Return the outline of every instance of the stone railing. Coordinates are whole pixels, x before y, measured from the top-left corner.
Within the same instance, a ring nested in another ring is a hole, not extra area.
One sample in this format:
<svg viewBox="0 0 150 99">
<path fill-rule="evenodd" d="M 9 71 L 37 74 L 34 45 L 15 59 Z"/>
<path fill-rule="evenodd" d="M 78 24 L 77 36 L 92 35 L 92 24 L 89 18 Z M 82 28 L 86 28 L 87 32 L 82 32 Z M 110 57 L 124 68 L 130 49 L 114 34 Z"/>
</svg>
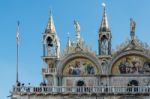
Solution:
<svg viewBox="0 0 150 99">
<path fill-rule="evenodd" d="M 85 87 L 87 86 L 83 87 L 66 87 L 60 86 L 54 87 L 50 86 L 34 87 L 15 87 L 14 85 L 12 93 L 25 94 L 150 94 L 150 86 L 139 86 L 129 87 L 125 86 L 127 87 L 113 86 L 101 86 Z"/>
<path fill-rule="evenodd" d="M 56 74 L 56 68 L 43 68 L 42 71 L 44 74 Z"/>
</svg>

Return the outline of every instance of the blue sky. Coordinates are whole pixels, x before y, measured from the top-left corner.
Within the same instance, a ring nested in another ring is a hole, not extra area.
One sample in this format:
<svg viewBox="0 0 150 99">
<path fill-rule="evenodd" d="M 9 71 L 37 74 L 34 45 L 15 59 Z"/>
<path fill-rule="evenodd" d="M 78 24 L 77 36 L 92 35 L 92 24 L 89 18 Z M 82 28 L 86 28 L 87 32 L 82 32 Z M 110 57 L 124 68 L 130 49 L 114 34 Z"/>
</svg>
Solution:
<svg viewBox="0 0 150 99">
<path fill-rule="evenodd" d="M 101 3 L 105 1 L 107 8 L 107 13 L 109 24 L 112 34 L 112 44 L 113 48 L 122 43 L 129 36 L 130 26 L 130 17 L 133 17 L 136 22 L 136 34 L 141 41 L 146 42 L 150 45 L 150 27 L 149 29 L 150 23 L 150 0 L 0 0 L 0 34 L 1 34 L 0 41 L 0 79 L 1 77 L 0 86 L 0 99 L 6 99 L 13 84 L 15 84 L 16 60 L 16 31 L 17 21 L 20 20 L 20 35 L 19 58 L 19 80 L 26 84 L 29 82 L 33 85 L 39 85 L 42 79 L 41 73 L 42 63 L 41 57 L 42 55 L 42 34 L 44 31 L 48 21 L 48 17 L 50 9 L 52 9 L 53 16 L 57 32 L 61 42 L 61 49 L 65 48 L 67 37 L 67 33 L 70 32 L 70 38 L 75 41 L 75 33 L 73 25 L 73 20 L 75 19 L 79 21 L 81 28 L 81 35 L 84 39 L 88 45 L 90 45 L 94 51 L 97 51 L 98 45 L 97 43 L 98 39 L 98 31 L 102 17 L 102 8 Z"/>
</svg>

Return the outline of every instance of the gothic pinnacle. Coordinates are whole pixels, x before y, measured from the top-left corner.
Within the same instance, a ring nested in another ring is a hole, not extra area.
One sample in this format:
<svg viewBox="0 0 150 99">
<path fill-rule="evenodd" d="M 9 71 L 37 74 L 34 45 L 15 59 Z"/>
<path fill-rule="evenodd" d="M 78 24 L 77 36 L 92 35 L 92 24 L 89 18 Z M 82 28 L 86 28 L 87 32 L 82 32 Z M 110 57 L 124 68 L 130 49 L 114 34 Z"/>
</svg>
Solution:
<svg viewBox="0 0 150 99">
<path fill-rule="evenodd" d="M 100 32 L 110 31 L 109 27 L 108 22 L 106 11 L 106 5 L 107 4 L 103 3 L 102 4 L 104 10 L 103 11 L 103 15 L 100 28 L 99 31 Z"/>
<path fill-rule="evenodd" d="M 52 14 L 51 15 L 51 10 L 50 13 L 48 24 L 46 30 L 47 30 L 51 33 L 56 33 L 55 27 Z"/>
</svg>

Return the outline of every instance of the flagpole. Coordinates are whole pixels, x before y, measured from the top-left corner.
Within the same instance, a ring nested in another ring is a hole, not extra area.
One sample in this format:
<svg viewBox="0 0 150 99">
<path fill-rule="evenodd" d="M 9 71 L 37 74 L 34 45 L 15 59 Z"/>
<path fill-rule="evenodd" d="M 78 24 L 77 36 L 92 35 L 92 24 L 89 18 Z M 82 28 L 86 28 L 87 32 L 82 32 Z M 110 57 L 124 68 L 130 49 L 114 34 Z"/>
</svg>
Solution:
<svg viewBox="0 0 150 99">
<path fill-rule="evenodd" d="M 17 45 L 17 62 L 16 75 L 16 81 L 18 84 L 18 43 Z"/>
<path fill-rule="evenodd" d="M 16 39 L 16 43 L 17 47 L 16 45 L 17 49 L 17 57 L 16 70 L 16 83 L 18 84 L 19 83 L 18 78 L 18 64 L 19 52 L 18 54 L 19 50 L 19 47 L 18 49 L 19 45 L 19 20 L 17 24 L 17 30 Z"/>
</svg>

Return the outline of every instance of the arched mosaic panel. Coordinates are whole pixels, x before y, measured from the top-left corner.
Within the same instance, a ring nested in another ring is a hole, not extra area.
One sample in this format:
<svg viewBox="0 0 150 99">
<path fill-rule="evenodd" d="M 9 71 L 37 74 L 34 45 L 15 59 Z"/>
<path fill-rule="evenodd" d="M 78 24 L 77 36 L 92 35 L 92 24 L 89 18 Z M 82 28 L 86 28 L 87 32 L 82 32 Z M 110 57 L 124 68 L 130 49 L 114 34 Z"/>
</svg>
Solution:
<svg viewBox="0 0 150 99">
<path fill-rule="evenodd" d="M 82 76 L 87 75 L 95 75 L 99 73 L 99 71 L 95 64 L 93 62 L 86 58 L 77 58 L 73 59 L 69 61 L 68 61 L 64 67 L 63 71 L 63 75 L 84 75 Z"/>
<path fill-rule="evenodd" d="M 128 56 L 124 56 L 117 60 L 114 64 L 112 68 L 112 74 L 150 74 L 150 60 L 142 56 L 138 55 L 126 55 Z"/>
</svg>

